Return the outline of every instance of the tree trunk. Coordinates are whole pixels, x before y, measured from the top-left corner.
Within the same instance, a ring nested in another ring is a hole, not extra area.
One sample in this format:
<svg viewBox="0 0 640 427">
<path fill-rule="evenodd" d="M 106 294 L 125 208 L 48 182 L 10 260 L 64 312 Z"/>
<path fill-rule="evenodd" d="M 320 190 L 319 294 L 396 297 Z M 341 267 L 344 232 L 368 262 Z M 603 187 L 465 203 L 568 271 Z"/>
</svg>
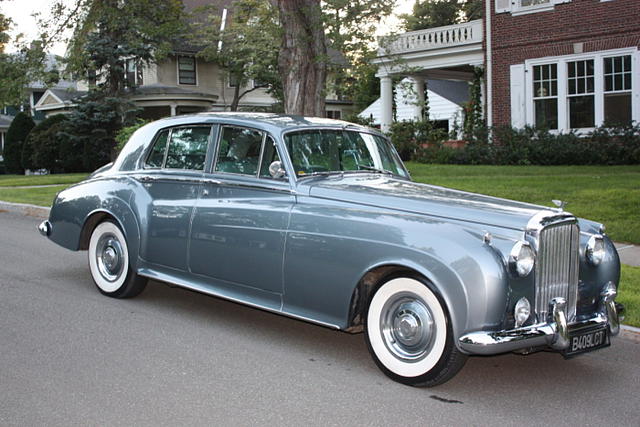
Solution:
<svg viewBox="0 0 640 427">
<path fill-rule="evenodd" d="M 284 99 L 284 109 L 286 113 L 300 115 L 325 117 L 325 88 L 327 69 L 327 53 L 320 0 L 271 0 L 279 11 L 281 24 L 283 28 L 283 38 L 278 60 L 279 73 L 282 79 Z"/>
</svg>

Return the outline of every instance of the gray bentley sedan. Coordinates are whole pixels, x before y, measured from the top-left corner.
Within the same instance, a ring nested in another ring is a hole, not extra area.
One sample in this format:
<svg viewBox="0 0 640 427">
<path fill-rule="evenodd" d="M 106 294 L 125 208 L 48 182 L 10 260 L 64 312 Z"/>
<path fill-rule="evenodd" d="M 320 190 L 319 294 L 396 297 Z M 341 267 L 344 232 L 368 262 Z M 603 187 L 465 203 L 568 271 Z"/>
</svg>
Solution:
<svg viewBox="0 0 640 427">
<path fill-rule="evenodd" d="M 382 133 L 350 123 L 325 119 L 257 113 L 208 113 L 164 119 L 145 125 L 132 136 L 114 163 L 97 170 L 86 180 L 57 194 L 48 219 L 39 226 L 41 233 L 68 250 L 87 250 L 90 272 L 100 293 L 115 298 L 133 297 L 142 291 L 150 278 L 350 333 L 362 332 L 375 363 L 390 378 L 409 385 L 433 386 L 449 380 L 462 368 L 468 355 L 487 355 L 511 352 L 555 351 L 567 357 L 609 346 L 611 337 L 617 334 L 622 306 L 615 302 L 620 275 L 619 256 L 601 224 L 578 218 L 558 207 L 550 208 L 413 182 L 391 143 Z"/>
</svg>

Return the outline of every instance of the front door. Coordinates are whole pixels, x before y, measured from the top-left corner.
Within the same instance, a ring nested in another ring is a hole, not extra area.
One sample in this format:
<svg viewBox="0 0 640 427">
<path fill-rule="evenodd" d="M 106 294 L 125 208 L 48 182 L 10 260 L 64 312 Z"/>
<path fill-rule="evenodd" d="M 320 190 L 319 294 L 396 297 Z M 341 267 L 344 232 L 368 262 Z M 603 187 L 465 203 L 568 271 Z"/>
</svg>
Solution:
<svg viewBox="0 0 640 427">
<path fill-rule="evenodd" d="M 217 155 L 212 173 L 205 174 L 192 225 L 190 256 L 190 268 L 193 273 L 207 276 L 224 285 L 244 289 L 245 294 L 257 291 L 272 295 L 278 306 L 283 288 L 282 266 L 286 232 L 291 209 L 295 201 L 287 177 L 273 178 L 269 171 L 269 164 L 279 159 L 274 140 L 263 131 L 235 126 L 222 126 L 219 131 Z M 261 297 L 269 299 L 268 294 Z"/>
</svg>

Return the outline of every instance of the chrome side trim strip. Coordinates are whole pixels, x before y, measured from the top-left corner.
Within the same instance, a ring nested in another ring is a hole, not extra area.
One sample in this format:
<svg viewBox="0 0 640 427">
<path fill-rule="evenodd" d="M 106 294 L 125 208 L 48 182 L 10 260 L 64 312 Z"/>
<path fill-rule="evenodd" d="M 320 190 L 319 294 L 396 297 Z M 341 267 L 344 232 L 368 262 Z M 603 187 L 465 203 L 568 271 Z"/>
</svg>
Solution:
<svg viewBox="0 0 640 427">
<path fill-rule="evenodd" d="M 265 306 L 259 304 L 253 303 L 218 292 L 212 290 L 203 286 L 194 285 L 178 281 L 174 278 L 164 274 L 159 274 L 150 270 L 145 269 L 142 271 L 138 270 L 139 275 L 152 279 L 172 284 L 190 290 L 238 303 L 273 313 L 284 315 L 292 318 L 316 324 L 337 330 L 342 329 L 337 325 L 328 323 L 280 310 L 275 309 Z"/>
</svg>

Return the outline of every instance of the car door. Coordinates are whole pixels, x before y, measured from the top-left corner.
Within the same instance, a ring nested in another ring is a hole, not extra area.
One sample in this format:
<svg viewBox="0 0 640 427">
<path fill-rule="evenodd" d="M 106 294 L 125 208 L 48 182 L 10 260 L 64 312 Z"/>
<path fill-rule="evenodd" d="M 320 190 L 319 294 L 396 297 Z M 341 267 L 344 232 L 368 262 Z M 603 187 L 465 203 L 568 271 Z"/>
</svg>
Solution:
<svg viewBox="0 0 640 427">
<path fill-rule="evenodd" d="M 245 294 L 251 293 L 273 308 L 279 308 L 281 294 L 283 289 L 282 266 L 286 232 L 290 212 L 295 200 L 287 177 L 272 177 L 268 167 L 279 158 L 274 139 L 265 132 L 245 127 L 223 125 L 219 131 L 217 151 L 211 173 L 205 174 L 192 225 L 190 256 L 190 268 L 193 273 L 209 277 L 218 285 L 223 284 Z"/>
<path fill-rule="evenodd" d="M 211 136 L 211 125 L 188 125 L 161 130 L 157 135 L 145 163 L 143 171 L 136 176 L 146 190 L 145 194 L 135 196 L 141 199 L 147 196 L 147 200 L 136 200 L 141 205 L 147 205 L 146 217 L 141 218 L 141 228 L 147 231 L 141 235 L 141 258 L 149 263 L 183 271 L 188 271 L 188 251 L 190 223 L 194 207 L 198 197 L 206 160 L 207 150 Z"/>
</svg>

